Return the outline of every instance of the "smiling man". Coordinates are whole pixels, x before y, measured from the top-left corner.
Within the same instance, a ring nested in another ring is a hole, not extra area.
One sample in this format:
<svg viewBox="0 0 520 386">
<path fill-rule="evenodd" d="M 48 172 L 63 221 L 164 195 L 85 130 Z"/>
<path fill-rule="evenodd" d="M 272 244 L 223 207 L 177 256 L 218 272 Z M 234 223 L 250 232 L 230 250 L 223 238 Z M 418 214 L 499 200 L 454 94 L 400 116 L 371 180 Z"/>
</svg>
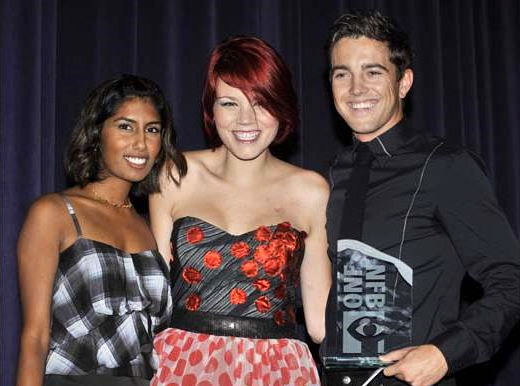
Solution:
<svg viewBox="0 0 520 386">
<path fill-rule="evenodd" d="M 345 14 L 335 22 L 330 43 L 330 79 L 336 109 L 353 132 L 354 143 L 339 154 L 331 169 L 332 189 L 327 212 L 327 227 L 330 254 L 334 268 L 334 280 L 327 307 L 327 334 L 320 350 L 325 363 L 324 382 L 328 385 L 412 385 L 416 386 L 455 385 L 454 374 L 465 367 L 488 360 L 499 347 L 519 318 L 520 311 L 519 296 L 520 248 L 495 197 L 480 160 L 469 151 L 446 143 L 441 139 L 429 136 L 407 122 L 403 114 L 404 100 L 413 83 L 412 55 L 407 36 L 393 21 L 377 12 Z M 459 308 L 462 278 L 467 274 L 481 284 L 484 295 L 463 311 Z"/>
</svg>

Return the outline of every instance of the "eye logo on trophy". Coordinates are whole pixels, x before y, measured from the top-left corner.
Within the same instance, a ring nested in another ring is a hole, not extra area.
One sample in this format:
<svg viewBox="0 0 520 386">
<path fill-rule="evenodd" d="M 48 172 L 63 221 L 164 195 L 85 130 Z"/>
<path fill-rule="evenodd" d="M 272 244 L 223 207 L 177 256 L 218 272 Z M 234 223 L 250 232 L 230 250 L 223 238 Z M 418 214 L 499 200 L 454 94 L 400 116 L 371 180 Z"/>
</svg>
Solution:
<svg viewBox="0 0 520 386">
<path fill-rule="evenodd" d="M 336 261 L 334 265 L 337 287 L 334 308 L 335 325 L 334 344 L 326 345 L 323 360 L 326 367 L 376 367 L 382 364 L 378 357 L 386 352 L 411 345 L 413 270 L 400 260 L 356 240 L 338 240 L 338 249 Z"/>
</svg>

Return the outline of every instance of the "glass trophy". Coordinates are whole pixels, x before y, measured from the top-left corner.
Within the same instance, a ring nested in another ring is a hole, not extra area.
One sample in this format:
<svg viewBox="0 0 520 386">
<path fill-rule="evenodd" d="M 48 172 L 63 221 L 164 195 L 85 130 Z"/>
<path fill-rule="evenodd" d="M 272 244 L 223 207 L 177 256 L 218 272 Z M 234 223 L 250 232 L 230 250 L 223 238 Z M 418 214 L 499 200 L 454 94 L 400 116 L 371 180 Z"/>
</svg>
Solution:
<svg viewBox="0 0 520 386">
<path fill-rule="evenodd" d="M 411 345 L 412 319 L 412 297 L 413 269 L 400 260 L 357 240 L 338 240 L 337 255 L 333 265 L 335 280 L 327 305 L 327 337 L 321 348 L 322 361 L 326 368 L 368 368 L 385 366 L 378 357 L 383 354 L 393 350 Z"/>
</svg>

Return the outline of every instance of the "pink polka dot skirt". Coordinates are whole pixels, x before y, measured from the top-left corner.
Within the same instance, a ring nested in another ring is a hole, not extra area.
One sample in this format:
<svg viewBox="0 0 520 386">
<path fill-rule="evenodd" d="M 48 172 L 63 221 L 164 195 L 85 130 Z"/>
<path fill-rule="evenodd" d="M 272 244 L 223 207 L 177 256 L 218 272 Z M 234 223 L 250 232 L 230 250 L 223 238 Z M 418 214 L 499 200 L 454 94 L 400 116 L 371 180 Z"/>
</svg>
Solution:
<svg viewBox="0 0 520 386">
<path fill-rule="evenodd" d="M 151 386 L 230 386 L 234 385 L 257 386 L 264 386 L 271 385 L 276 386 L 289 385 L 302 386 L 319 385 L 319 378 L 314 361 L 306 344 L 296 339 L 256 339 L 237 337 L 217 336 L 190 332 L 173 328 L 168 328 L 155 337 L 154 347 L 159 361 L 159 368 L 151 382 Z"/>
</svg>

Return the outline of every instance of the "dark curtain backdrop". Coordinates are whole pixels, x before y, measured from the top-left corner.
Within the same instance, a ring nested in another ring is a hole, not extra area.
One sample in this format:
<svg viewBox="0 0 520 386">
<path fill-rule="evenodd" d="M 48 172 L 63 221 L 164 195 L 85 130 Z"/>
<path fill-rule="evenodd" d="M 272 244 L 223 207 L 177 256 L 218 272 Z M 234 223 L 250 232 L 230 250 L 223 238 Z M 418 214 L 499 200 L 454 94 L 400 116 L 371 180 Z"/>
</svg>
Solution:
<svg viewBox="0 0 520 386">
<path fill-rule="evenodd" d="M 483 156 L 501 204 L 518 236 L 520 229 L 520 80 L 518 74 L 520 59 L 520 6 L 518 0 L 409 0 L 365 1 L 258 0 L 228 1 L 115 0 L 107 1 L 39 0 L 1 0 L 0 65 L 1 219 L 1 385 L 14 385 L 20 326 L 15 247 L 18 232 L 31 201 L 42 194 L 64 188 L 63 154 L 73 122 L 86 95 L 97 82 L 122 72 L 140 74 L 160 83 L 171 101 L 180 145 L 185 150 L 205 147 L 200 118 L 200 96 L 206 60 L 215 43 L 230 35 L 242 34 L 262 37 L 279 50 L 291 68 L 301 105 L 301 126 L 292 151 L 285 150 L 286 160 L 325 173 L 328 163 L 342 142 L 349 141 L 348 129 L 335 114 L 327 81 L 327 62 L 325 44 L 330 26 L 338 15 L 351 9 L 376 8 L 394 17 L 410 32 L 415 52 L 415 84 L 407 107 L 409 118 L 418 126 L 473 149 Z M 517 330 L 506 346 L 490 364 L 474 366 L 463 374 L 464 385 L 519 386 L 519 339 Z M 479 289 L 470 283 L 467 293 L 470 299 Z"/>
</svg>

